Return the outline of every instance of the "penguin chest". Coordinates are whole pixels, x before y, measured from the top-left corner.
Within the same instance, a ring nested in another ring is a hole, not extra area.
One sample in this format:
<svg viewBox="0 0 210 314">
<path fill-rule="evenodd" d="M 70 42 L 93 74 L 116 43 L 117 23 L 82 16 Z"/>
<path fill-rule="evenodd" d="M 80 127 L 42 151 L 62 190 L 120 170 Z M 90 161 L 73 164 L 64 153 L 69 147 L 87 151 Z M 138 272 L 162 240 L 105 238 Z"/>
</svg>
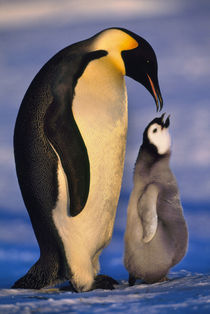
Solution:
<svg viewBox="0 0 210 314">
<path fill-rule="evenodd" d="M 75 90 L 75 96 L 73 104 L 73 111 L 74 117 L 87 149 L 90 166 L 90 188 L 88 200 L 82 215 L 92 217 L 93 220 L 100 223 L 103 231 L 111 234 L 107 237 L 111 236 L 114 219 L 121 186 L 124 161 L 127 127 L 127 100 L 124 79 L 120 73 L 113 70 L 109 63 L 101 64 L 99 59 L 89 64 L 83 75 L 79 80 Z"/>
<path fill-rule="evenodd" d="M 69 197 L 66 176 L 59 161 L 58 176 L 59 194 L 58 201 L 53 213 L 53 218 L 56 226 L 63 241 L 69 264 L 72 264 L 72 253 L 78 251 L 88 251 L 88 255 L 94 257 L 96 253 L 108 244 L 111 238 L 114 222 L 121 186 L 124 162 L 127 128 L 127 96 L 124 79 L 121 73 L 115 72 L 108 62 L 101 65 L 98 60 L 90 63 L 83 74 L 80 78 L 75 89 L 75 94 L 72 107 L 73 115 L 84 142 L 87 149 L 90 167 L 90 186 L 88 198 L 85 206 L 81 213 L 75 217 L 68 216 Z"/>
</svg>

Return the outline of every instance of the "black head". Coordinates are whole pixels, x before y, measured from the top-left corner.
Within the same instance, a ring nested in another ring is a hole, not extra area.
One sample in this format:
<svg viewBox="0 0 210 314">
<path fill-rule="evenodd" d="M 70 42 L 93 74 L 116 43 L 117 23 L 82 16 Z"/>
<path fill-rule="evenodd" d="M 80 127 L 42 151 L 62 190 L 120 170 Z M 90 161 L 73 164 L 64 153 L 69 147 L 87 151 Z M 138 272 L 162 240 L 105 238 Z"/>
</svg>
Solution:
<svg viewBox="0 0 210 314">
<path fill-rule="evenodd" d="M 157 59 L 154 51 L 150 44 L 144 39 L 136 34 L 124 29 L 121 29 L 132 37 L 138 42 L 138 46 L 134 49 L 122 51 L 122 57 L 125 63 L 126 75 L 132 78 L 140 83 L 145 86 L 152 95 L 156 103 L 157 110 L 162 110 L 163 102 L 159 86 L 158 79 L 158 68 Z"/>
<path fill-rule="evenodd" d="M 120 28 L 110 28 L 104 30 L 91 38 L 91 42 L 95 42 L 94 49 L 97 50 L 101 49 L 106 51 L 109 53 L 113 53 L 113 48 L 120 53 L 123 60 L 124 66 L 124 74 L 132 78 L 140 83 L 145 86 L 152 95 L 156 103 L 157 110 L 162 110 L 163 102 L 159 86 L 158 79 L 158 70 L 157 59 L 154 51 L 150 44 L 143 38 L 132 32 L 126 29 Z M 122 36 L 122 32 L 129 36 Z M 117 30 L 121 32 L 112 32 Z M 123 72 L 122 67 L 119 69 Z M 118 59 L 117 66 L 119 66 Z"/>
<path fill-rule="evenodd" d="M 147 126 L 144 131 L 143 136 L 143 140 L 142 149 L 146 149 L 152 153 L 158 154 L 159 155 L 163 155 L 170 151 L 171 140 L 170 137 L 168 130 L 170 123 L 170 114 L 164 122 L 164 119 L 165 113 L 160 117 L 158 117 L 152 120 Z"/>
</svg>

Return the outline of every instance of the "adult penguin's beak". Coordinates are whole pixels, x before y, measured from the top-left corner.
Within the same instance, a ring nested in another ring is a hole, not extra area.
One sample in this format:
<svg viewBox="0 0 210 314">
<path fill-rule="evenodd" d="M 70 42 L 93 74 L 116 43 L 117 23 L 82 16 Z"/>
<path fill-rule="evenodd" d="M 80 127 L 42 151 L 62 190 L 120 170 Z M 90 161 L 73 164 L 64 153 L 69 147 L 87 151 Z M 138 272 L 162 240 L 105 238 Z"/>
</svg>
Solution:
<svg viewBox="0 0 210 314">
<path fill-rule="evenodd" d="M 158 80 L 155 85 L 153 82 L 153 81 L 148 73 L 147 74 L 147 75 L 149 82 L 150 85 L 145 87 L 150 91 L 150 92 L 152 95 L 155 101 L 156 105 L 157 111 L 161 111 L 163 106 L 163 101 L 160 90 L 158 82 Z"/>
</svg>

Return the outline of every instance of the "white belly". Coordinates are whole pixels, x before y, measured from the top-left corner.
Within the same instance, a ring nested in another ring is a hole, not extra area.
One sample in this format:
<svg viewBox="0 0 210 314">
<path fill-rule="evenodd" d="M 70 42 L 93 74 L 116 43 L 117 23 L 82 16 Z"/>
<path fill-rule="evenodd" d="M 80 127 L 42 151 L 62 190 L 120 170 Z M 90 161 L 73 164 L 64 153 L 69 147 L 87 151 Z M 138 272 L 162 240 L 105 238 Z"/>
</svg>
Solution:
<svg viewBox="0 0 210 314">
<path fill-rule="evenodd" d="M 59 192 L 59 199 L 53 213 L 54 222 L 63 241 L 67 259 L 72 270 L 72 264 L 77 263 L 77 259 L 88 258 L 93 259 L 100 250 L 107 245 L 111 237 L 121 185 L 124 163 L 127 127 L 127 97 L 124 79 L 121 73 L 114 72 L 108 61 L 104 58 L 104 62 L 99 64 L 97 60 L 90 63 L 77 84 L 75 91 L 75 96 L 73 104 L 73 114 L 87 149 L 90 165 L 90 187 L 88 199 L 85 207 L 80 214 L 75 217 L 70 217 L 67 215 L 69 198 L 65 174 L 60 163 L 58 170 Z M 98 72 L 98 66 L 102 68 Z M 79 253 L 80 256 L 74 257 Z"/>
</svg>

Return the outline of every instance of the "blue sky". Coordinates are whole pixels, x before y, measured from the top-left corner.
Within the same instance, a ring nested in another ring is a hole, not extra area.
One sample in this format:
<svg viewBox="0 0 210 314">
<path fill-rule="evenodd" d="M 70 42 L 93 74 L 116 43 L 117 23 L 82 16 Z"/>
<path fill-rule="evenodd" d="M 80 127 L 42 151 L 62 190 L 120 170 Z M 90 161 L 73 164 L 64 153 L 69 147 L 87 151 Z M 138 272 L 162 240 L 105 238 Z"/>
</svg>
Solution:
<svg viewBox="0 0 210 314">
<path fill-rule="evenodd" d="M 153 47 L 157 56 L 159 67 L 159 81 L 164 101 L 164 111 L 171 115 L 172 154 L 171 167 L 177 178 L 183 203 L 198 204 L 198 210 L 193 217 L 189 215 L 190 223 L 201 239 L 204 231 L 203 237 L 210 238 L 208 230 L 210 215 L 206 210 L 202 211 L 203 204 L 210 204 L 210 2 L 203 0 L 118 0 L 95 1 L 75 0 L 71 1 L 63 0 L 57 1 L 53 0 L 21 1 L 21 0 L 0 1 L 0 38 L 1 42 L 0 57 L 0 216 L 0 242 L 6 245 L 35 243 L 32 231 L 21 196 L 16 177 L 14 162 L 12 141 L 15 121 L 21 101 L 31 81 L 46 61 L 62 48 L 72 43 L 89 37 L 105 28 L 115 26 L 127 28 L 145 38 Z M 122 208 L 115 224 L 122 229 L 126 218 L 126 207 L 127 197 L 132 187 L 132 173 L 138 150 L 142 140 L 142 133 L 147 123 L 156 116 L 155 105 L 151 96 L 145 88 L 126 77 L 128 92 L 129 127 L 125 167 L 122 189 Z M 0 259 L 6 260 L 7 255 L 2 256 L 0 250 Z M 30 252 L 23 259 L 31 259 Z"/>
</svg>

